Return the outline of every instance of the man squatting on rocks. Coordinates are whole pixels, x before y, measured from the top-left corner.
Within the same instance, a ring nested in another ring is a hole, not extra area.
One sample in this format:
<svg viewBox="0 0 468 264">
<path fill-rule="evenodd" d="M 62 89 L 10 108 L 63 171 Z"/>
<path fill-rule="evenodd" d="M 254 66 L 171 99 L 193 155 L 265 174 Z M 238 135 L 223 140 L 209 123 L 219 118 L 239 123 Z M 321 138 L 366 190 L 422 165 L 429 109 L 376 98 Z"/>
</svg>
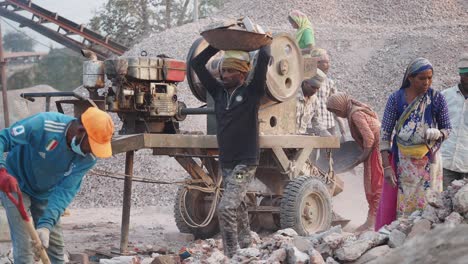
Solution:
<svg viewBox="0 0 468 264">
<path fill-rule="evenodd" d="M 217 126 L 217 137 L 219 148 L 219 158 L 222 171 L 224 192 L 218 208 L 219 220 L 225 255 L 231 258 L 236 252 L 238 248 L 245 248 L 250 246 L 251 242 L 250 230 L 247 207 L 244 201 L 249 183 L 253 180 L 259 160 L 259 136 L 258 113 L 260 100 L 265 93 L 264 88 L 266 84 L 266 74 L 270 56 L 270 47 L 266 46 L 260 49 L 254 74 L 250 83 L 246 83 L 246 79 L 251 68 L 249 53 L 241 51 L 226 51 L 222 65 L 221 82 L 214 78 L 205 67 L 209 59 L 219 51 L 211 46 L 209 46 L 190 62 L 190 66 L 194 69 L 200 80 L 214 100 Z"/>
<path fill-rule="evenodd" d="M 103 158 L 111 157 L 112 153 L 110 142 L 114 131 L 114 125 L 110 116 L 105 112 L 91 106 L 77 119 L 73 117 L 54 112 L 40 113 L 19 121 L 11 126 L 0 131 L 0 191 L 0 197 L 5 208 L 10 229 L 13 248 L 14 264 L 29 264 L 33 263 L 34 252 L 38 252 L 39 243 L 32 244 L 24 222 L 17 208 L 8 198 L 6 193 L 11 193 L 18 199 L 17 193 L 19 189 L 23 194 L 23 203 L 28 215 L 32 218 L 42 245 L 46 250 L 52 264 L 64 263 L 64 244 L 60 218 L 63 212 L 74 198 L 79 189 L 84 175 L 96 164 L 96 157 Z M 3 157 L 3 152 L 9 152 L 5 161 Z"/>
<path fill-rule="evenodd" d="M 450 136 L 441 146 L 443 162 L 443 187 L 445 191 L 452 181 L 468 178 L 468 94 L 468 53 L 464 53 L 461 57 L 458 63 L 459 74 L 460 78 L 460 83 L 450 88 L 446 89 L 441 92 L 446 98 L 450 120 L 452 125 L 452 132 Z"/>
</svg>

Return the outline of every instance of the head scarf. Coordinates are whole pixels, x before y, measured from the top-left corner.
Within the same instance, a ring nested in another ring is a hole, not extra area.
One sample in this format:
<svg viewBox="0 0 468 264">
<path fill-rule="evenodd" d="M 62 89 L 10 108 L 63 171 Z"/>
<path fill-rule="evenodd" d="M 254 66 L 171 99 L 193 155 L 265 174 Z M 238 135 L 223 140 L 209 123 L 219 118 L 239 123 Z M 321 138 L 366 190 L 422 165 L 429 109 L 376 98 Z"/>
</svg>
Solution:
<svg viewBox="0 0 468 264">
<path fill-rule="evenodd" d="M 298 10 L 294 10 L 289 13 L 289 17 L 297 24 L 298 28 L 296 34 L 296 40 L 298 43 L 301 39 L 303 34 L 306 29 L 311 29 L 309 30 L 313 31 L 312 25 L 307 16 L 307 15 L 302 12 Z"/>
<path fill-rule="evenodd" d="M 321 85 L 325 79 L 326 77 L 325 73 L 319 69 L 317 69 L 317 71 L 316 75 L 311 78 L 304 80 L 310 84 L 315 87 L 321 87 Z"/>
<path fill-rule="evenodd" d="M 400 89 L 404 89 L 409 87 L 410 83 L 408 78 L 411 76 L 427 70 L 429 69 L 433 69 L 433 67 L 430 61 L 424 58 L 420 57 L 419 57 L 410 62 L 406 69 L 402 84 Z"/>
<path fill-rule="evenodd" d="M 334 94 L 329 97 L 327 103 L 327 108 L 337 110 L 345 114 L 349 119 L 355 111 L 362 111 L 371 116 L 377 118 L 377 114 L 367 105 L 351 98 L 348 94 L 343 92 L 338 93 Z"/>
<path fill-rule="evenodd" d="M 235 50 L 227 50 L 229 51 L 225 51 L 224 58 L 222 64 L 222 68 L 228 68 L 237 70 L 241 72 L 249 72 L 250 70 L 250 55 L 248 52 Z"/>
<path fill-rule="evenodd" d="M 351 135 L 357 140 L 358 136 L 360 133 L 358 129 L 352 121 L 352 114 L 357 111 L 361 111 L 372 117 L 376 118 L 378 120 L 377 114 L 367 105 L 351 98 L 349 95 L 343 92 L 338 93 L 334 94 L 329 97 L 327 103 L 327 109 L 333 109 L 339 111 L 347 116 L 348 122 L 350 129 Z"/>
<path fill-rule="evenodd" d="M 316 58 L 320 61 L 329 61 L 329 57 L 328 53 L 325 49 L 319 48 L 315 48 L 311 51 L 310 55 L 312 58 Z"/>
<path fill-rule="evenodd" d="M 468 73 L 468 53 L 466 53 L 461 55 L 458 65 L 460 75 L 461 74 Z"/>
</svg>

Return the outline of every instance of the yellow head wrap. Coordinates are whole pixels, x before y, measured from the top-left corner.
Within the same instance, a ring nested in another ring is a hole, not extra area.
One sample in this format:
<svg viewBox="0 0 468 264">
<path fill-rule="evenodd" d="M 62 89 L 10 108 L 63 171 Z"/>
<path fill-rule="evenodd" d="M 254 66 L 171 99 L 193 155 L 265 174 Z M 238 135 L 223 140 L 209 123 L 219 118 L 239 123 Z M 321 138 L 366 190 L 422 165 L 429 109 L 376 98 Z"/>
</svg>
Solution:
<svg viewBox="0 0 468 264">
<path fill-rule="evenodd" d="M 227 50 L 229 51 L 225 51 L 224 58 L 222 65 L 222 68 L 228 68 L 237 70 L 241 72 L 249 72 L 251 68 L 250 65 L 250 55 L 248 52 L 235 50 Z"/>
<path fill-rule="evenodd" d="M 296 40 L 299 44 L 305 31 L 308 29 L 313 33 L 314 31 L 312 27 L 312 25 L 306 14 L 298 10 L 293 10 L 289 13 L 289 17 L 297 24 L 298 28 L 296 34 Z M 313 37 L 313 43 L 311 44 L 315 45 L 315 37 Z M 303 48 L 305 47 L 300 47 Z"/>
</svg>

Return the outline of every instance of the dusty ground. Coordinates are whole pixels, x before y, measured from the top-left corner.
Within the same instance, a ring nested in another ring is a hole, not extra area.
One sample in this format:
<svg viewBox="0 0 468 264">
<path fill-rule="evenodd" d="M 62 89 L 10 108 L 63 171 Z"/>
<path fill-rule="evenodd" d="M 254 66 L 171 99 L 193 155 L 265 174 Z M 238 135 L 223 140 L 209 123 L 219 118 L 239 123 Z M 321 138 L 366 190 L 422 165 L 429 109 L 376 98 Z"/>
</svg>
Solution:
<svg viewBox="0 0 468 264">
<path fill-rule="evenodd" d="M 66 248 L 68 252 L 73 253 L 85 252 L 86 248 L 94 250 L 99 249 L 109 252 L 113 249 L 118 249 L 120 244 L 120 234 L 122 209 L 118 207 L 110 208 L 72 208 L 70 216 L 62 218 Z M 148 246 L 155 248 L 160 248 L 165 247 L 169 250 L 177 251 L 187 243 L 180 241 L 166 241 L 165 234 L 173 235 L 178 233 L 173 216 L 173 208 L 168 206 L 151 206 L 145 207 L 132 208 L 131 214 L 130 225 L 129 242 L 135 248 L 143 249 Z M 351 220 L 346 229 L 350 230 L 359 225 L 365 220 L 367 208 L 363 191 L 362 180 L 362 169 L 358 167 L 355 174 L 349 173 L 341 175 L 345 183 L 345 188 L 343 192 L 334 198 L 334 207 L 337 212 L 344 217 Z M 6 254 L 9 250 L 11 246 L 11 242 L 0 242 L 0 255 Z"/>
</svg>

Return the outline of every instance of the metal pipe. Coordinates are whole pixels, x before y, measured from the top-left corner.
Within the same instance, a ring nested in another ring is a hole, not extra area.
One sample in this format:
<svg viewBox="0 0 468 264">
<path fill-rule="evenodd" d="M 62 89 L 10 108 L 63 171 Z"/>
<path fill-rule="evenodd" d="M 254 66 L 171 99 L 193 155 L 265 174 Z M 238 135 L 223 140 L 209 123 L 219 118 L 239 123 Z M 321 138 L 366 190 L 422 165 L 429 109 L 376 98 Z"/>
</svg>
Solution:
<svg viewBox="0 0 468 264">
<path fill-rule="evenodd" d="M 90 50 L 84 49 L 82 49 L 81 52 L 83 56 L 87 58 L 91 61 L 97 61 L 97 57 L 96 53 Z"/>
<path fill-rule="evenodd" d="M 132 184 L 133 170 L 134 154 L 134 150 L 126 152 L 125 174 L 130 176 L 125 177 L 124 184 L 124 192 L 122 212 L 121 236 L 120 247 L 120 254 L 125 255 L 128 251 L 128 240 L 129 232 L 130 216 L 131 204 Z"/>
<path fill-rule="evenodd" d="M 0 8 L 0 15 L 6 18 L 16 22 L 22 25 L 24 25 L 41 34 L 53 40 L 74 51 L 79 53 L 83 47 L 82 42 L 77 41 L 71 38 L 61 34 L 55 30 L 53 30 L 34 21 L 24 17 L 12 11 L 10 11 L 5 8 Z M 109 57 L 109 54 L 104 51 L 99 51 L 95 48 L 92 48 L 97 52 L 99 57 L 102 59 Z"/>
<path fill-rule="evenodd" d="M 35 4 L 30 1 L 18 0 L 7 0 L 7 2 L 13 4 L 19 8 L 31 13 L 37 17 L 53 23 L 59 26 L 59 30 L 61 29 L 69 33 L 73 33 L 78 35 L 82 37 L 90 42 L 101 46 L 109 50 L 118 55 L 124 54 L 128 49 L 128 48 L 118 43 L 100 35 L 67 19 L 58 15 Z"/>
<path fill-rule="evenodd" d="M 74 92 L 34 92 L 32 93 L 21 93 L 20 96 L 21 97 L 31 101 L 35 101 L 30 99 L 37 97 L 70 97 L 74 97 L 81 100 L 86 100 L 88 99 Z"/>
<path fill-rule="evenodd" d="M 46 98 L 46 106 L 45 111 L 48 112 L 50 111 L 50 106 L 51 98 L 52 97 L 48 96 Z"/>
<path fill-rule="evenodd" d="M 202 115 L 215 114 L 214 108 L 210 108 L 212 107 L 208 108 L 184 108 L 180 109 L 180 113 L 183 115 Z"/>
<path fill-rule="evenodd" d="M 193 8 L 194 8 L 193 13 L 193 21 L 196 22 L 197 22 L 199 18 L 198 7 L 198 0 L 194 0 L 193 5 L 194 5 Z"/>
<path fill-rule="evenodd" d="M 2 94 L 3 105 L 4 125 L 5 127 L 9 127 L 9 116 L 8 101 L 7 86 L 6 65 L 6 60 L 4 59 L 3 44 L 2 34 L 1 27 L 0 28 L 0 68 L 1 68 L 0 72 L 1 76 Z"/>
</svg>

